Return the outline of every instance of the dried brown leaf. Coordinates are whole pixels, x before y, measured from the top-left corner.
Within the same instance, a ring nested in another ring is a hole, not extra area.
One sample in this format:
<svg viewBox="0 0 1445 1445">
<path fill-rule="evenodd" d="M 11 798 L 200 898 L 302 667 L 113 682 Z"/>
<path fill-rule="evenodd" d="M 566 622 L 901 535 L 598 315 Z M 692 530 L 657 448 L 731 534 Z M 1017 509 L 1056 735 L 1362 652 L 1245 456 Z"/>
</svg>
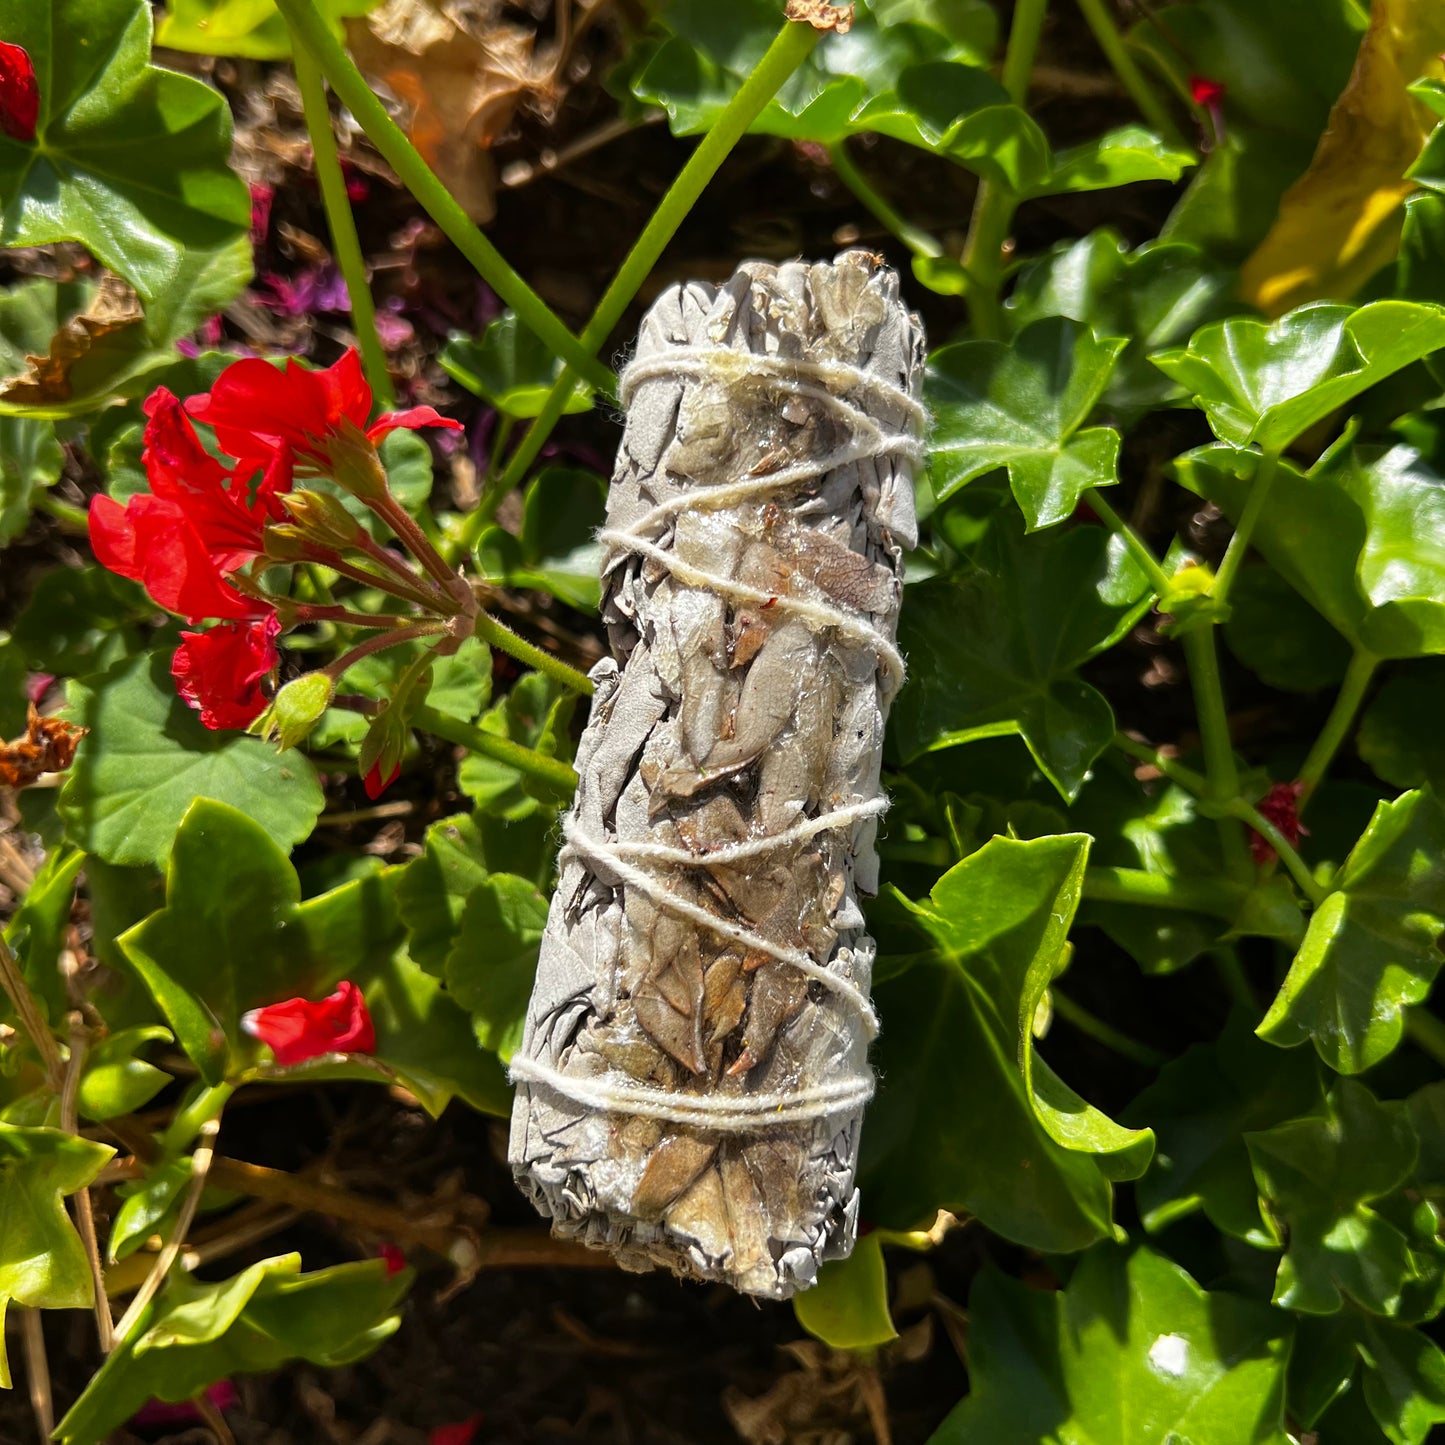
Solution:
<svg viewBox="0 0 1445 1445">
<path fill-rule="evenodd" d="M 144 313 L 135 291 L 119 276 L 106 272 L 88 310 L 66 321 L 52 337 L 46 356 L 29 355 L 27 371 L 20 376 L 0 382 L 0 398 L 15 404 L 47 405 L 68 401 L 72 395 L 70 373 L 75 365 L 89 356 L 99 341 L 143 322 Z"/>
<path fill-rule="evenodd" d="M 33 703 L 29 705 L 26 734 L 10 742 L 0 744 L 0 787 L 23 788 L 36 782 L 43 774 L 64 771 L 70 767 L 79 741 L 88 730 L 54 717 L 42 717 Z"/>
</svg>

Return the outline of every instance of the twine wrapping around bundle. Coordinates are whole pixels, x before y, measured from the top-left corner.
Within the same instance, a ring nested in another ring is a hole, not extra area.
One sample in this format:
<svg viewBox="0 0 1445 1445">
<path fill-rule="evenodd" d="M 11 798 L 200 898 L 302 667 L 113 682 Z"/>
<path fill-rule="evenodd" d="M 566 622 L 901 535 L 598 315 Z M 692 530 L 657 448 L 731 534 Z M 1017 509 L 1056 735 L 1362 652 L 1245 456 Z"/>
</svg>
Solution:
<svg viewBox="0 0 1445 1445">
<path fill-rule="evenodd" d="M 820 1262 L 851 1250 L 859 1207 L 854 1181 L 862 1109 L 874 1090 L 866 1049 L 878 1026 L 868 995 L 874 954 L 857 898 L 876 889 L 881 749 L 887 708 L 904 675 L 895 641 L 903 552 L 915 543 L 912 473 L 920 454 L 923 333 L 899 299 L 896 275 L 857 250 L 829 264 L 744 264 L 723 288 L 696 283 L 667 290 L 648 312 L 620 393 L 628 414 L 602 533 L 605 620 L 615 656 L 597 665 L 592 713 L 578 751 L 578 798 L 564 825 L 564 847 L 522 1045 L 510 1067 L 517 1089 L 509 1154 L 519 1183 L 560 1233 L 613 1251 L 623 1266 L 725 1281 L 747 1293 L 782 1299 L 814 1282 Z"/>
</svg>

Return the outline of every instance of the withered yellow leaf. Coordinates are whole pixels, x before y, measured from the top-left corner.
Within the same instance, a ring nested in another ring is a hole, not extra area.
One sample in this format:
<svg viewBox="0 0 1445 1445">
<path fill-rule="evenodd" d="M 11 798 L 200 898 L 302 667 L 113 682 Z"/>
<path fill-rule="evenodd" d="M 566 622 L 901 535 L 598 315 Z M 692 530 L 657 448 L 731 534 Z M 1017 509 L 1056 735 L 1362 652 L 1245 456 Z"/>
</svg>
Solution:
<svg viewBox="0 0 1445 1445">
<path fill-rule="evenodd" d="M 1415 187 L 1403 175 L 1417 157 L 1435 118 L 1406 89 L 1419 77 L 1445 75 L 1440 53 L 1445 47 L 1445 5 L 1439 0 L 1375 0 L 1370 23 L 1346 88 L 1337 101 L 1308 170 L 1284 195 L 1274 225 L 1240 271 L 1240 295 L 1270 317 L 1317 298 L 1345 300 L 1395 256 L 1403 217 L 1403 202 Z"/>
</svg>

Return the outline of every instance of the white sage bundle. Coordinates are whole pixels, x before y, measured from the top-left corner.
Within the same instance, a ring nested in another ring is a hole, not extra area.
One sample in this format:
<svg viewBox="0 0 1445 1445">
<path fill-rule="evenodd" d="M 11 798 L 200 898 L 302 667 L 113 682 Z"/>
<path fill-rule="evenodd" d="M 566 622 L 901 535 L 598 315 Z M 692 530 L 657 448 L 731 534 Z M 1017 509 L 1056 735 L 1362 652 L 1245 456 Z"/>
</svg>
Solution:
<svg viewBox="0 0 1445 1445">
<path fill-rule="evenodd" d="M 724 287 L 696 283 L 668 289 L 645 316 L 635 358 L 621 376 L 626 422 L 603 529 L 603 612 L 615 656 L 593 670 L 597 691 L 576 761 L 579 776 L 522 1046 L 511 1064 L 517 1089 L 509 1153 L 519 1183 L 560 1233 L 612 1251 L 623 1266 L 725 1281 L 745 1293 L 781 1299 L 813 1283 L 820 1263 L 852 1249 L 859 1207 L 854 1181 L 862 1111 L 874 1088 L 866 1052 L 877 1027 L 869 996 L 874 951 L 857 898 L 874 891 L 884 717 L 904 672 L 895 641 L 903 552 L 917 540 L 911 476 L 920 451 L 923 333 L 899 300 L 897 275 L 856 250 L 829 264 L 744 264 Z"/>
</svg>

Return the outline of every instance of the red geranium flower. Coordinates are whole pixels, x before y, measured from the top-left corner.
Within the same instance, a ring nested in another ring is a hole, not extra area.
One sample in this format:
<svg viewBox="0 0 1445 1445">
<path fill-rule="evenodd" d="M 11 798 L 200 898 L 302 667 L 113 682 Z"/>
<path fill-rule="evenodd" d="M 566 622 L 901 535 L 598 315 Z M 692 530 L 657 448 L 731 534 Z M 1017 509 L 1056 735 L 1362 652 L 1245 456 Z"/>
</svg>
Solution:
<svg viewBox="0 0 1445 1445">
<path fill-rule="evenodd" d="M 0 41 L 0 130 L 15 140 L 28 143 L 35 140 L 39 106 L 39 94 L 34 67 L 26 50 L 17 44 Z"/>
<path fill-rule="evenodd" d="M 281 626 L 275 614 L 261 620 L 224 622 L 204 632 L 183 632 L 171 668 L 181 698 L 199 713 L 204 726 L 213 730 L 245 728 L 265 710 L 268 701 L 259 684 L 279 663 L 275 640 Z"/>
<path fill-rule="evenodd" d="M 1301 823 L 1298 812 L 1299 800 L 1303 791 L 1303 783 L 1274 783 L 1258 805 L 1258 812 L 1277 828 L 1291 846 L 1297 844 L 1301 836 L 1308 836 L 1308 831 Z M 1251 853 L 1255 862 L 1262 865 L 1271 862 L 1276 856 L 1274 849 L 1265 837 L 1251 829 L 1250 834 Z"/>
<path fill-rule="evenodd" d="M 247 1012 L 242 1018 L 242 1028 L 271 1047 L 278 1064 L 289 1066 L 332 1052 L 371 1053 L 376 1047 L 375 1031 L 361 991 L 351 982 L 342 980 L 334 993 L 316 1002 L 296 998 Z"/>
<path fill-rule="evenodd" d="M 246 479 L 226 469 L 203 448 L 176 395 L 161 387 L 147 400 L 143 460 L 152 491 L 131 496 L 123 507 L 109 497 L 95 497 L 90 508 L 90 537 L 98 560 L 110 570 L 141 583 L 154 601 L 166 609 L 194 619 L 208 617 L 241 620 L 265 616 L 271 609 L 224 582 L 224 577 L 262 552 L 265 522 L 286 517 L 273 489 L 263 484 L 251 495 Z"/>
<path fill-rule="evenodd" d="M 441 427 L 460 430 L 461 423 L 440 416 L 430 405 L 385 415 L 367 427 L 373 394 L 363 375 L 359 354 L 353 347 L 330 368 L 310 371 L 289 358 L 283 371 L 258 358 L 242 359 L 221 373 L 210 392 L 189 398 L 185 406 L 191 417 L 213 428 L 221 449 L 238 460 L 238 471 L 248 475 L 259 467 L 276 490 L 289 490 L 291 472 L 298 459 L 325 470 L 331 464 L 327 445 L 349 423 L 374 443 L 398 428 Z"/>
</svg>

